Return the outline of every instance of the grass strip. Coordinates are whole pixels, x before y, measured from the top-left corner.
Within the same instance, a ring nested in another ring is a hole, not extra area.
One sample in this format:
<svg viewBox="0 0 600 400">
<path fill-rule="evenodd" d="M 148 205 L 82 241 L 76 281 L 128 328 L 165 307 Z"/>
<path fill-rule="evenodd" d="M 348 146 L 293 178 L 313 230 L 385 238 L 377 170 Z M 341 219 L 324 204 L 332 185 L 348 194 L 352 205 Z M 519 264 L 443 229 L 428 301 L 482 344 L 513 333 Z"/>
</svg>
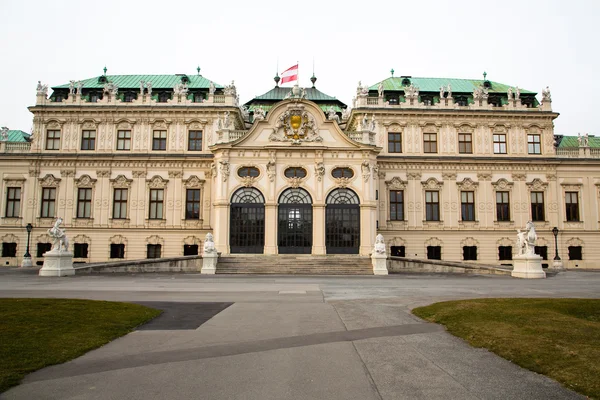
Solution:
<svg viewBox="0 0 600 400">
<path fill-rule="evenodd" d="M 130 332 L 136 327 L 159 315 L 161 311 L 135 304 L 101 301 L 62 299 L 0 299 L 0 393 L 18 384 L 26 374 L 50 365 L 59 364 L 75 358 Z"/>
<path fill-rule="evenodd" d="M 475 347 L 485 348 L 520 366 L 555 379 L 566 387 L 594 399 L 600 399 L 600 299 L 527 299 L 517 298 L 515 299 L 484 299 L 442 302 L 414 309 L 413 313 L 423 319 L 444 325 L 450 333 L 463 339 Z"/>
</svg>

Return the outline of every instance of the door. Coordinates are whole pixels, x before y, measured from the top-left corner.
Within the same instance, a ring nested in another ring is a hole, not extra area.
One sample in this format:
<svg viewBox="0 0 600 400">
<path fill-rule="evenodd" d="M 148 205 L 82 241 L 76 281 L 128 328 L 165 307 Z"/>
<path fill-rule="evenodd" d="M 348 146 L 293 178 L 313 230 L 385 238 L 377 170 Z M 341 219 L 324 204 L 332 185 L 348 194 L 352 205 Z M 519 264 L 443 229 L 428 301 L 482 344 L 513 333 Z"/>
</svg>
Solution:
<svg viewBox="0 0 600 400">
<path fill-rule="evenodd" d="M 326 250 L 327 254 L 358 254 L 360 245 L 360 208 L 358 196 L 352 190 L 341 188 L 331 192 L 327 199 L 326 212 Z"/>
<path fill-rule="evenodd" d="M 278 252 L 281 254 L 310 254 L 312 249 L 312 202 L 309 193 L 300 188 L 291 188 L 284 191 L 280 197 L 279 201 L 278 218 Z"/>
<path fill-rule="evenodd" d="M 255 188 L 242 188 L 235 192 L 232 198 L 232 202 L 230 208 L 230 253 L 245 253 L 260 254 L 264 253 L 265 219 L 264 196 Z"/>
</svg>

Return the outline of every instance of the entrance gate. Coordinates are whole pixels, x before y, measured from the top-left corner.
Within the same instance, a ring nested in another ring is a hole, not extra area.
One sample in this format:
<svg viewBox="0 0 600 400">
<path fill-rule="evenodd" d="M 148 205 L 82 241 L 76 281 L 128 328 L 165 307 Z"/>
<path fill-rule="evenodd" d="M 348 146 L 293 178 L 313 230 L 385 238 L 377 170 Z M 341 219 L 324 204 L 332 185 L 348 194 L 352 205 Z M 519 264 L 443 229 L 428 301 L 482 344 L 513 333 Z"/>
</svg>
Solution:
<svg viewBox="0 0 600 400">
<path fill-rule="evenodd" d="M 360 202 L 358 196 L 351 189 L 340 188 L 331 192 L 327 198 L 326 205 L 326 250 L 327 254 L 358 254 L 360 243 Z"/>
<path fill-rule="evenodd" d="M 265 223 L 265 215 L 264 198 L 261 192 L 254 188 L 243 188 L 236 191 L 232 197 L 230 209 L 230 253 L 253 253 L 262 254 L 264 251 Z"/>
<path fill-rule="evenodd" d="M 279 198 L 278 219 L 278 252 L 281 254 L 310 254 L 312 249 L 312 201 L 308 192 L 300 188 L 291 188 L 284 191 Z"/>
</svg>

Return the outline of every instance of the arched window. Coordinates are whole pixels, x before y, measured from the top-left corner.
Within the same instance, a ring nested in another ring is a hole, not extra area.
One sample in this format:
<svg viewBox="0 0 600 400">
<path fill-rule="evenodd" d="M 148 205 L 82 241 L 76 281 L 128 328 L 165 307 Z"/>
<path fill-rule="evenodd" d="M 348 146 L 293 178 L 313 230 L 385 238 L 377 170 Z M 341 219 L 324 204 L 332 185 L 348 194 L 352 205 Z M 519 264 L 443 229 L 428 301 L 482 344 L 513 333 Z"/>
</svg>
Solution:
<svg viewBox="0 0 600 400">
<path fill-rule="evenodd" d="M 360 203 L 358 196 L 351 189 L 340 188 L 333 191 L 328 195 L 326 203 L 329 204 L 342 204 L 355 205 L 359 205 Z"/>
<path fill-rule="evenodd" d="M 233 194 L 231 203 L 234 204 L 247 203 L 251 203 L 264 204 L 265 200 L 261 192 L 254 188 L 241 188 Z"/>
<path fill-rule="evenodd" d="M 301 188 L 289 188 L 284 191 L 280 196 L 279 201 L 280 204 L 312 204 L 312 200 L 310 194 L 305 190 Z"/>
</svg>

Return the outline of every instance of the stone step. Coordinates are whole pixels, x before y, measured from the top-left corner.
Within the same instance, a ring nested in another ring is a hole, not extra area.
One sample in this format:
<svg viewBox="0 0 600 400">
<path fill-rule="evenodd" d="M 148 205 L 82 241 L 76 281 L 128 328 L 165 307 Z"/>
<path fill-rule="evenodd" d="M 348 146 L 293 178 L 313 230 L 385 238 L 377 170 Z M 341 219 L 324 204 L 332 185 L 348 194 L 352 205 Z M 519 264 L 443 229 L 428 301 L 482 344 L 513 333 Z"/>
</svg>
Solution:
<svg viewBox="0 0 600 400">
<path fill-rule="evenodd" d="M 369 257 L 354 255 L 320 255 L 316 256 L 310 255 L 229 255 L 220 258 L 217 265 L 217 274 L 290 274 L 323 275 L 327 274 L 336 275 L 373 275 L 371 261 Z"/>
</svg>

